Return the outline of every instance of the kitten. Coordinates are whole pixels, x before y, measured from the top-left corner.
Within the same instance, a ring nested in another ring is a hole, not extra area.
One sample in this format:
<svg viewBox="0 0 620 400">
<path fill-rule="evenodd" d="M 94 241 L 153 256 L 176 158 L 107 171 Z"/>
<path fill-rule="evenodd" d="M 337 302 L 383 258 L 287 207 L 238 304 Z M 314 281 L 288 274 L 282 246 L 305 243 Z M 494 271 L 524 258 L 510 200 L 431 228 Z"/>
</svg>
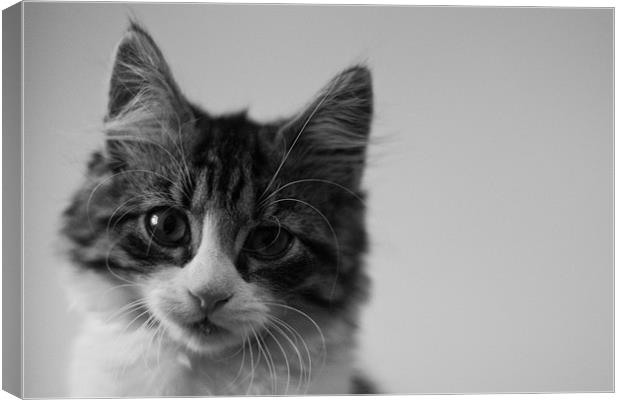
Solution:
<svg viewBox="0 0 620 400">
<path fill-rule="evenodd" d="M 110 84 L 108 108 L 104 123 L 105 147 L 91 156 L 85 181 L 65 212 L 63 234 L 69 239 L 72 268 L 68 287 L 73 304 L 84 313 L 84 324 L 74 350 L 74 360 L 70 374 L 71 395 L 82 397 L 301 394 L 346 394 L 371 389 L 355 372 L 356 325 L 358 309 L 365 299 L 368 284 L 361 259 L 366 248 L 363 195 L 360 188 L 372 112 L 371 73 L 363 66 L 352 67 L 335 77 L 309 106 L 291 118 L 264 124 L 253 121 L 241 113 L 213 116 L 188 101 L 179 90 L 162 55 L 152 38 L 137 23 L 132 23 L 117 49 Z"/>
</svg>

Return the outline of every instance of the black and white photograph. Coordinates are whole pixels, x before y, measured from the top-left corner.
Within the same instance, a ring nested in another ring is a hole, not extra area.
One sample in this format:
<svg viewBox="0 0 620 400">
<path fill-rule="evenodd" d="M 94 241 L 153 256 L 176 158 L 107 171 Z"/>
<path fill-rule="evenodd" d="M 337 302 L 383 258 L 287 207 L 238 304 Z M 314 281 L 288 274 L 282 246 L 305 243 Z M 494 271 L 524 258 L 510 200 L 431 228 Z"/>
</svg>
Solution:
<svg viewBox="0 0 620 400">
<path fill-rule="evenodd" d="M 3 390 L 24 398 L 77 398 L 614 392 L 614 8 L 542 7 L 85 2 L 24 2 L 3 10 Z"/>
</svg>

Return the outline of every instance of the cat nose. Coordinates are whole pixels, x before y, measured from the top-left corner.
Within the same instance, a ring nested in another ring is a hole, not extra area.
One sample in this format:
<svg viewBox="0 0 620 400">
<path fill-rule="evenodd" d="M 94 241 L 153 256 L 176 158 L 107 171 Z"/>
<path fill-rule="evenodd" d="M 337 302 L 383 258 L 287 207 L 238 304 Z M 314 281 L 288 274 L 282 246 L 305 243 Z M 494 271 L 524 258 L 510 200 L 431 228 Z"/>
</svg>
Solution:
<svg viewBox="0 0 620 400">
<path fill-rule="evenodd" d="M 192 298 L 196 299 L 200 307 L 205 313 L 210 314 L 217 310 L 227 303 L 233 296 L 232 294 L 210 291 L 199 292 L 195 292 L 191 290 L 187 290 Z"/>
</svg>

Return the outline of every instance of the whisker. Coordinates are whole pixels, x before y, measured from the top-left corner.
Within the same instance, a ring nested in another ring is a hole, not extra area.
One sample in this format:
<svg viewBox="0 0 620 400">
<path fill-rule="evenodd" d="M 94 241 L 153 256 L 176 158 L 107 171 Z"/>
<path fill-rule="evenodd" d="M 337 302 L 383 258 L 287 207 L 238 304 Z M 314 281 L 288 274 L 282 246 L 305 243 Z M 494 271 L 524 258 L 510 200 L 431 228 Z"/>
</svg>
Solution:
<svg viewBox="0 0 620 400">
<path fill-rule="evenodd" d="M 284 394 L 287 395 L 290 389 L 290 382 L 291 378 L 289 361 L 287 355 L 287 354 L 280 342 L 274 335 L 267 327 L 265 327 L 265 331 L 271 336 L 276 344 L 279 348 L 284 358 L 285 364 L 287 368 L 287 381 Z"/>
<path fill-rule="evenodd" d="M 297 387 L 295 392 L 299 393 L 303 382 L 305 370 L 303 359 L 299 350 L 295 343 L 291 339 L 278 325 L 272 324 L 271 326 L 279 332 L 287 341 L 295 352 L 299 361 L 299 378 Z"/>
<path fill-rule="evenodd" d="M 272 387 L 272 394 L 276 395 L 277 384 L 275 370 L 275 368 L 273 364 L 273 360 L 268 352 L 267 348 L 262 345 L 261 339 L 254 328 L 251 328 L 257 344 L 259 351 L 264 355 L 268 370 L 270 374 L 271 381 Z"/>
<path fill-rule="evenodd" d="M 117 212 L 121 210 L 126 204 L 138 198 L 142 198 L 146 196 L 143 194 L 141 195 L 133 196 L 131 197 L 127 200 L 123 202 L 117 207 L 115 209 L 112 213 L 108 219 L 108 223 L 106 227 L 106 235 L 109 239 L 110 234 L 111 224 L 113 219 Z M 137 206 L 135 207 L 131 207 L 123 213 L 123 214 L 119 219 L 119 220 L 123 218 L 129 212 L 135 208 L 137 208 Z M 115 228 L 118 222 L 114 224 L 114 228 Z"/>
<path fill-rule="evenodd" d="M 292 334 L 295 339 L 299 338 L 306 351 L 306 354 L 308 358 L 308 363 L 306 391 L 309 387 L 312 373 L 312 358 L 311 353 L 307 344 L 302 335 L 295 329 L 289 324 L 275 316 L 270 316 L 273 318 L 272 322 L 279 324 L 283 328 L 288 330 Z"/>
<path fill-rule="evenodd" d="M 228 360 L 232 358 L 238 354 L 242 351 L 242 347 L 240 346 L 236 351 L 231 354 L 224 357 L 217 357 L 213 356 L 213 360 L 220 362 Z"/>
<path fill-rule="evenodd" d="M 98 301 L 102 300 L 101 298 L 108 293 L 114 290 L 116 290 L 125 287 L 143 287 L 144 285 L 136 283 L 125 283 L 127 284 L 122 284 L 116 285 L 110 288 L 108 288 L 99 293 L 97 299 Z"/>
<path fill-rule="evenodd" d="M 113 319 L 119 318 L 124 314 L 130 312 L 135 308 L 138 308 L 146 305 L 146 303 L 144 299 L 137 299 L 125 305 L 108 316 L 104 322 L 109 322 Z M 128 286 L 130 285 L 126 285 L 124 286 Z"/>
<path fill-rule="evenodd" d="M 147 308 L 146 310 L 139 314 L 133 319 L 129 322 L 121 332 L 121 334 L 126 332 L 129 327 L 137 320 L 144 315 L 150 312 L 149 311 Z"/>
<path fill-rule="evenodd" d="M 234 384 L 241 375 L 241 373 L 244 367 L 246 354 L 245 347 L 247 341 L 246 340 L 245 335 L 242 340 L 242 346 L 241 344 L 242 354 L 242 358 L 240 364 L 240 366 L 237 373 L 231 382 L 229 382 L 228 389 L 229 391 L 233 386 Z"/>
<path fill-rule="evenodd" d="M 157 366 L 159 367 L 160 363 L 160 356 L 162 349 L 162 344 L 165 333 L 165 329 L 166 329 L 161 323 L 158 328 L 158 331 L 161 326 L 161 330 L 159 336 L 159 342 L 156 355 Z"/>
<path fill-rule="evenodd" d="M 145 366 L 149 369 L 148 360 L 149 362 L 148 356 L 150 353 L 151 348 L 155 338 L 161 326 L 158 326 L 152 333 L 147 343 L 146 350 L 143 354 L 143 358 L 145 362 Z M 150 328 L 152 324 L 155 319 L 154 315 L 152 315 L 141 325 L 140 329 L 143 328 L 150 329 Z"/>
<path fill-rule="evenodd" d="M 118 225 L 123 219 L 124 217 L 130 213 L 140 209 L 142 205 L 138 204 L 137 204 L 132 207 L 128 207 L 123 213 L 120 217 L 119 216 L 114 224 L 107 231 L 109 237 L 109 234 L 110 230 L 115 230 Z M 159 202 L 157 203 L 161 206 L 168 206 L 172 207 L 176 205 L 174 204 L 169 204 L 165 202 Z M 143 198 L 147 199 L 149 198 L 145 195 L 144 194 Z"/>
<path fill-rule="evenodd" d="M 273 392 L 274 395 L 277 394 L 278 388 L 277 373 L 277 369 L 273 358 L 271 352 L 271 350 L 267 344 L 265 339 L 263 337 L 259 337 L 259 339 L 263 342 L 266 353 L 272 365 L 273 376 L 274 386 L 275 388 Z"/>
<path fill-rule="evenodd" d="M 106 254 L 105 262 L 106 268 L 110 274 L 120 280 L 130 284 L 138 284 L 136 283 L 124 278 L 114 272 L 109 264 L 109 261 L 113 248 L 118 245 L 121 241 L 121 239 L 120 239 L 116 241 L 111 245 L 110 245 Z"/>
<path fill-rule="evenodd" d="M 306 313 L 294 307 L 280 303 L 268 302 L 264 302 L 264 304 L 272 306 L 281 307 L 288 310 L 295 312 L 301 315 L 306 318 L 312 324 L 319 334 L 321 338 L 321 343 L 324 355 L 326 358 L 326 350 L 327 350 L 325 337 L 322 330 L 313 318 L 312 318 Z"/>
<path fill-rule="evenodd" d="M 291 325 L 280 319 L 274 316 L 272 317 L 275 318 L 275 322 L 280 324 L 283 328 L 288 330 L 293 336 L 295 340 L 299 339 L 305 350 L 308 358 L 308 371 L 307 375 L 306 388 L 304 392 L 306 392 L 310 386 L 310 382 L 312 374 L 312 356 L 309 348 L 302 334 L 291 326 Z"/>
<path fill-rule="evenodd" d="M 104 184 L 110 180 L 118 176 L 129 173 L 148 173 L 153 174 L 169 182 L 175 187 L 176 183 L 168 178 L 156 172 L 148 170 L 140 169 L 134 169 L 132 170 L 127 170 L 118 172 L 111 175 L 104 179 L 95 186 L 89 195 L 86 205 L 86 209 L 87 219 L 90 226 L 93 231 L 94 229 L 90 215 L 90 205 L 96 191 Z"/>
<path fill-rule="evenodd" d="M 302 126 L 299 132 L 296 136 L 293 142 L 285 154 L 283 158 L 267 186 L 261 195 L 259 199 L 261 199 L 268 191 L 276 179 L 278 175 L 301 136 L 307 126 L 316 113 L 330 95 L 335 86 L 336 82 L 334 80 L 324 95 L 318 103 L 314 108 Z"/>
<path fill-rule="evenodd" d="M 249 395 L 251 389 L 254 381 L 255 370 L 254 359 L 251 343 L 250 341 L 249 344 L 248 348 L 250 352 L 250 358 L 251 368 L 250 372 L 251 374 L 250 381 L 247 388 L 246 395 Z"/>
<path fill-rule="evenodd" d="M 355 198 L 364 206 L 366 206 L 364 200 L 356 193 L 352 190 L 336 182 L 324 179 L 312 178 L 302 179 L 289 182 L 281 186 L 277 189 L 272 192 L 268 195 L 259 203 L 259 208 L 269 199 L 275 195 L 279 192 L 290 186 L 302 183 L 318 183 L 329 184 L 337 187 L 345 191 Z"/>
</svg>

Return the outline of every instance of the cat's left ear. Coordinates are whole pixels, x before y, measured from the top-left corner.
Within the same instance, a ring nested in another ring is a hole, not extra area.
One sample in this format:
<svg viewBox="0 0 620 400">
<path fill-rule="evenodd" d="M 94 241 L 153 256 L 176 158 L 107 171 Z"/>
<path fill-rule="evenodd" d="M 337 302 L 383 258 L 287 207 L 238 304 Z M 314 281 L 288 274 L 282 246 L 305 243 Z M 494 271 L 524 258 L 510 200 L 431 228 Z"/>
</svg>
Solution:
<svg viewBox="0 0 620 400">
<path fill-rule="evenodd" d="M 373 99 L 371 73 L 365 66 L 355 66 L 344 71 L 331 80 L 308 106 L 284 126 L 279 133 L 279 138 L 283 139 L 288 165 L 294 169 L 306 171 L 314 178 L 328 179 L 353 189 L 357 189 L 363 170 L 373 110 Z"/>
</svg>

